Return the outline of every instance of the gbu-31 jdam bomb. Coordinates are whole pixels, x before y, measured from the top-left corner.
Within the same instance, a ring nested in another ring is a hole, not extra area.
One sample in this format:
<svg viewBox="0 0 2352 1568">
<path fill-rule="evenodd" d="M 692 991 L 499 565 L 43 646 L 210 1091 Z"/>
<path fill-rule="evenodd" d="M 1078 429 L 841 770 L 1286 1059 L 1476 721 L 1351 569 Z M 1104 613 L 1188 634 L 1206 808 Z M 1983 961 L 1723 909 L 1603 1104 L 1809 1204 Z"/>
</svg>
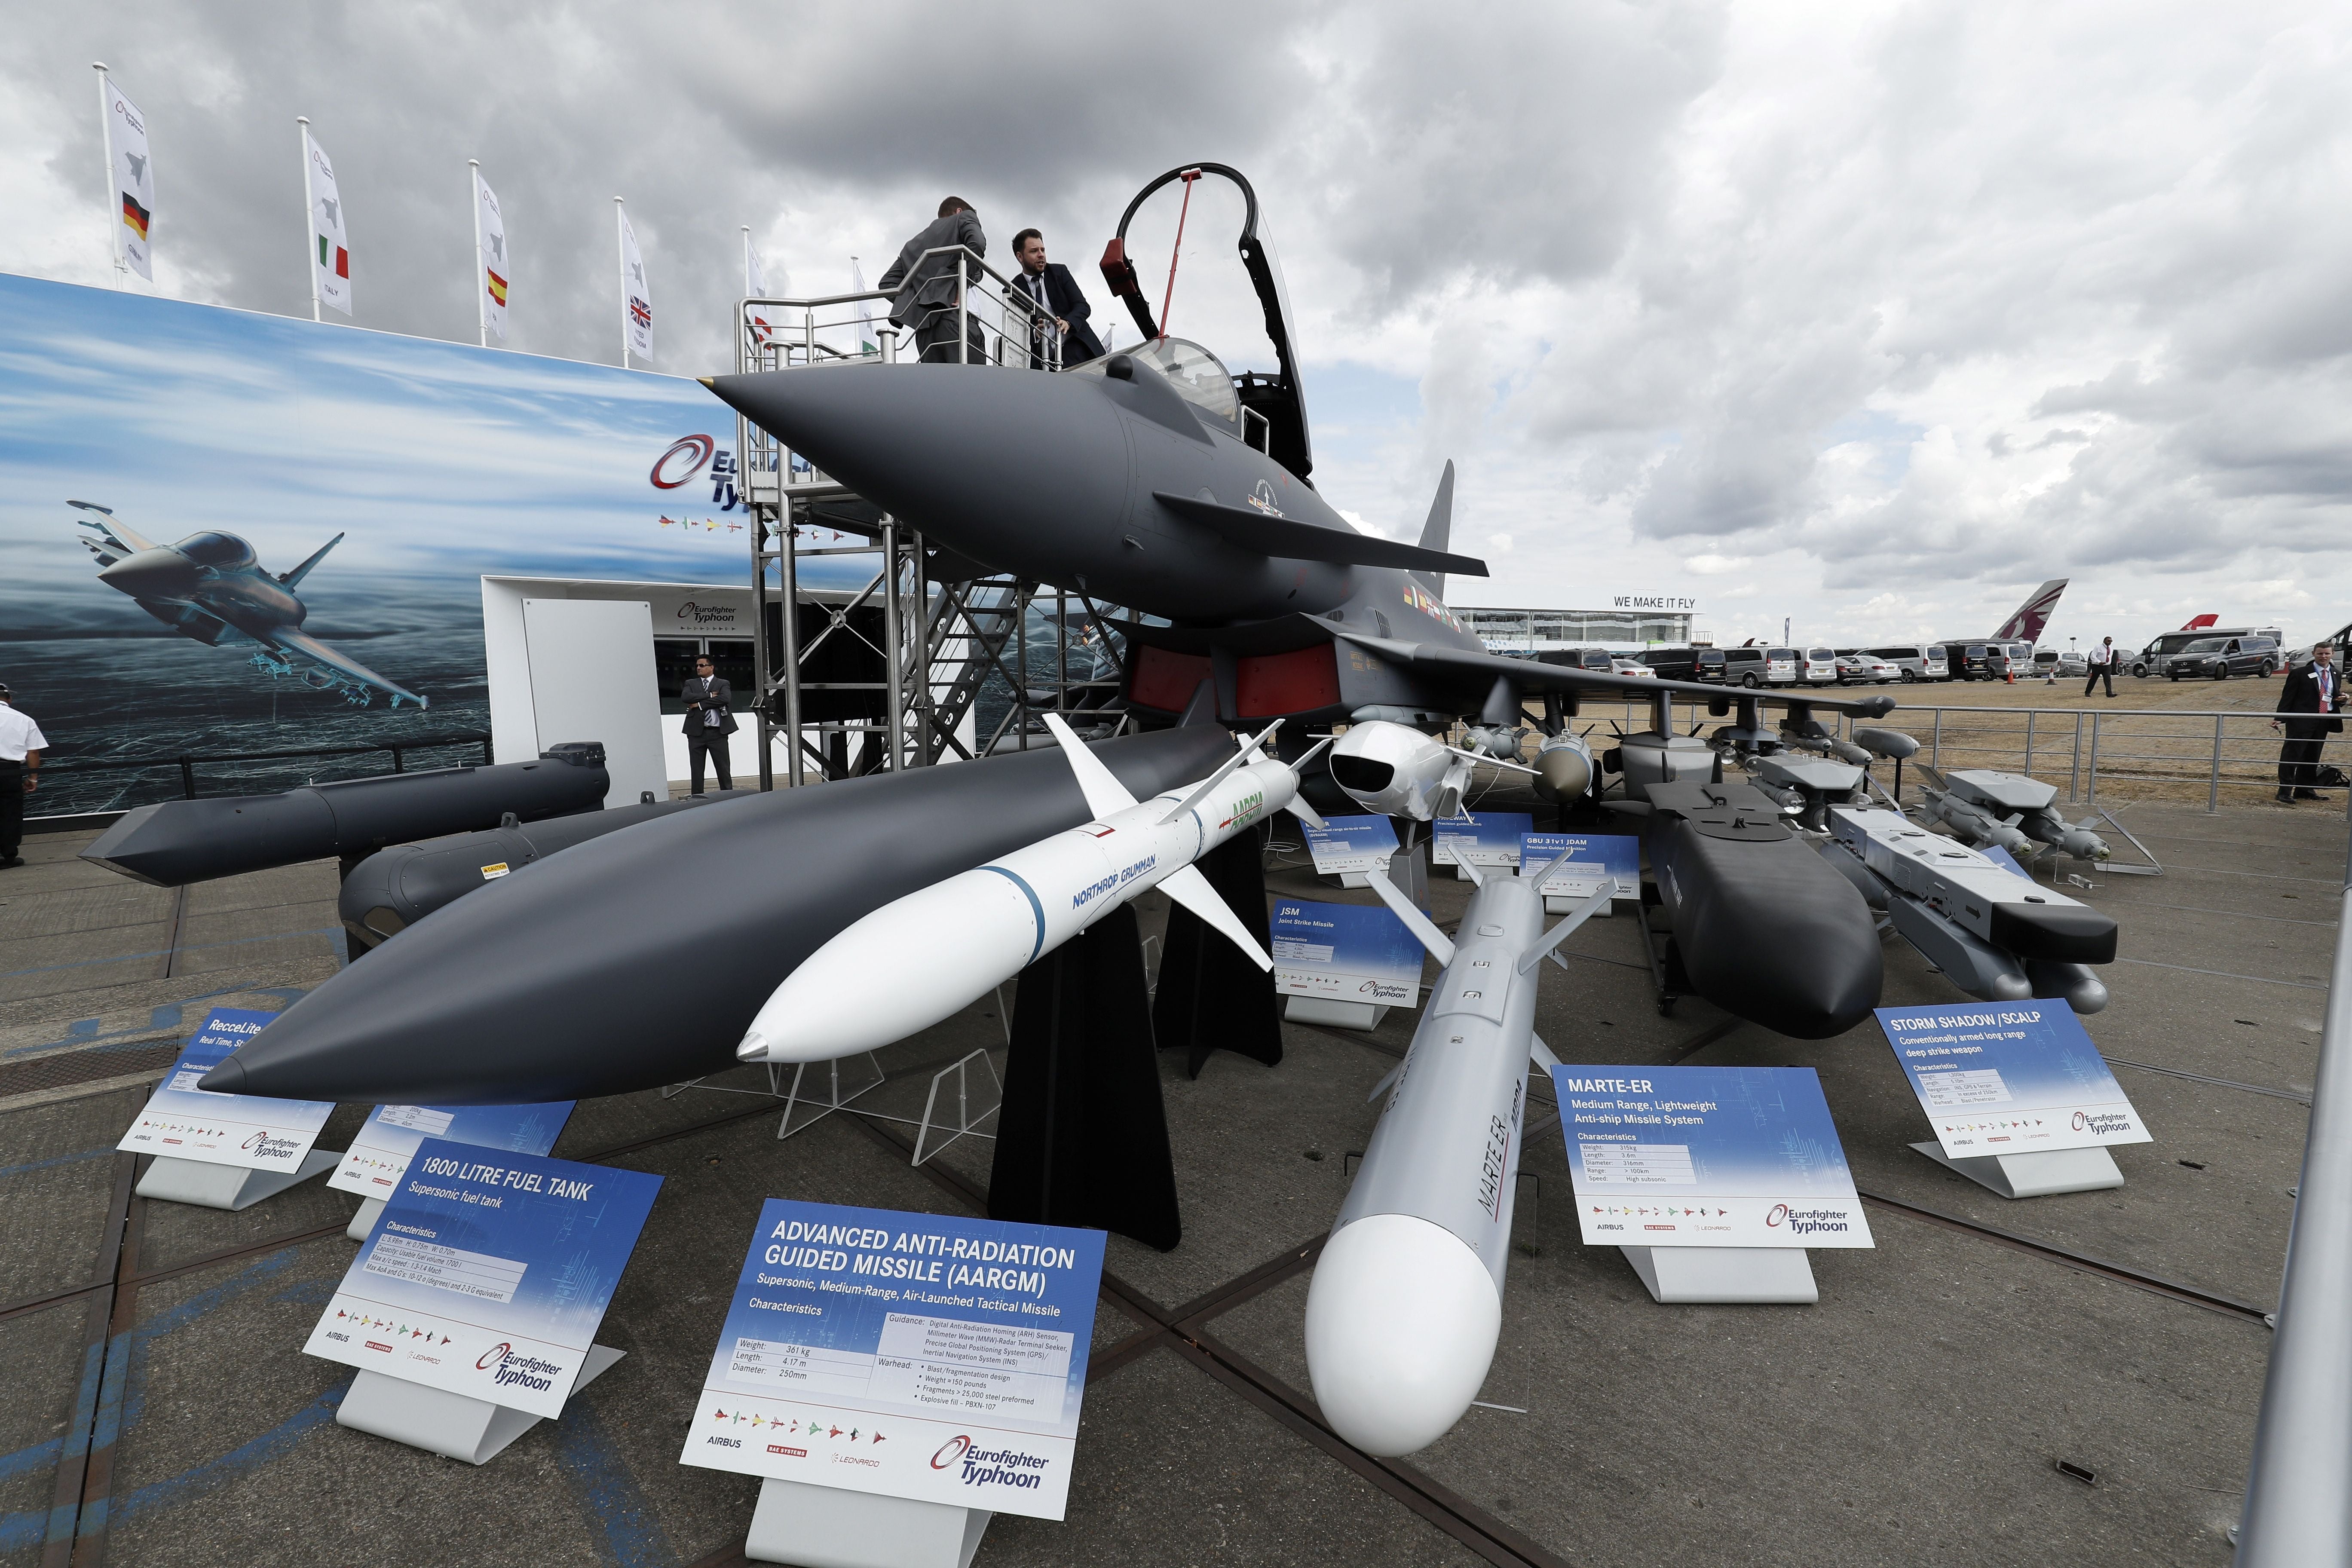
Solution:
<svg viewBox="0 0 2352 1568">
<path fill-rule="evenodd" d="M 1091 814 L 1067 763 L 1056 752 L 1034 752 L 749 796 L 641 824 L 547 858 L 459 899 L 304 995 L 205 1080 L 205 1089 L 303 1099 L 433 1104 L 535 1102 L 640 1090 L 730 1068 L 749 1023 L 786 971 L 851 921 L 895 899 L 1087 820 Z M 1203 777 L 1234 752 L 1233 736 L 1217 725 L 1195 725 L 1099 742 L 1090 749 L 1139 798 Z"/>
<path fill-rule="evenodd" d="M 509 815 L 523 822 L 597 810 L 610 787 L 601 743 L 572 742 L 552 747 L 533 762 L 397 773 L 312 785 L 278 794 L 173 801 L 131 809 L 81 853 L 83 858 L 144 882 L 171 887 L 331 857 L 362 857 L 387 845 L 495 827 Z"/>
<path fill-rule="evenodd" d="M 1994 770 L 1959 770 L 1940 775 L 1945 788 L 1924 791 L 1928 811 L 1975 845 L 1996 844 L 2020 860 L 2057 852 L 2081 861 L 2105 861 L 2113 851 L 2088 825 L 2069 824 L 2055 807 L 2056 785 L 2025 776 Z"/>
<path fill-rule="evenodd" d="M 1892 811 L 1840 807 L 1830 812 L 1832 837 L 1820 851 L 1875 906 L 1886 909 L 1895 929 L 1964 992 L 1986 1001 L 2018 1001 L 2032 996 L 2064 999 L 2076 1013 L 2095 1013 L 2107 1002 L 2106 989 L 2087 966 L 2113 962 L 2117 927 L 2110 917 L 2020 876 L 1959 842 L 1933 834 Z"/>
<path fill-rule="evenodd" d="M 1135 898 L 1157 887 L 1269 970 L 1273 962 L 1192 862 L 1276 811 L 1287 809 L 1319 826 L 1322 819 L 1297 799 L 1297 770 L 1259 752 L 1279 721 L 1203 781 L 1139 803 L 1055 715 L 1045 717 L 1095 816 L 1094 819 L 896 900 L 847 926 L 794 968 L 755 1016 L 736 1052 L 746 1062 L 805 1062 L 880 1047 L 940 1022 Z"/>
</svg>

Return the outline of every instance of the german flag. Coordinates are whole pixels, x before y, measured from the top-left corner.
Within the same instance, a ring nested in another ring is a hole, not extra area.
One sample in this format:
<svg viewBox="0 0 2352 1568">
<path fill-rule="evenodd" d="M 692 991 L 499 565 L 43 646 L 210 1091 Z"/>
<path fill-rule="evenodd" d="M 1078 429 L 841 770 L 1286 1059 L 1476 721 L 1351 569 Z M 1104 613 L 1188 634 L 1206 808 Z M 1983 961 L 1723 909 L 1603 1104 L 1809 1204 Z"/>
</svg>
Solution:
<svg viewBox="0 0 2352 1568">
<path fill-rule="evenodd" d="M 486 268 L 488 291 L 493 300 L 503 308 L 508 304 L 508 282 L 502 277 Z"/>
<path fill-rule="evenodd" d="M 131 194 L 124 193 L 122 196 L 123 222 L 143 241 L 148 238 L 151 212 L 137 202 Z"/>
</svg>

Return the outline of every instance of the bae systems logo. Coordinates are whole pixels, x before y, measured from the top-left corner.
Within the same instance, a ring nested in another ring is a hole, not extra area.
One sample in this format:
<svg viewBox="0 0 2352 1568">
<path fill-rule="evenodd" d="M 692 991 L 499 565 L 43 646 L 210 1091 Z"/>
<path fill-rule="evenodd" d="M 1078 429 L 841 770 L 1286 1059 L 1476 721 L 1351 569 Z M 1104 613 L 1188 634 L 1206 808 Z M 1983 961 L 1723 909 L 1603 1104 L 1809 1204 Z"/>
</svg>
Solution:
<svg viewBox="0 0 2352 1568">
<path fill-rule="evenodd" d="M 714 439 L 707 435 L 697 434 L 683 437 L 670 446 L 654 464 L 649 476 L 653 485 L 657 489 L 673 489 L 687 484 L 710 461 L 717 447 Z"/>
<path fill-rule="evenodd" d="M 934 1469 L 946 1469 L 951 1467 L 971 1448 L 971 1440 L 968 1436 L 959 1435 L 941 1447 L 935 1454 L 929 1463 Z"/>
</svg>

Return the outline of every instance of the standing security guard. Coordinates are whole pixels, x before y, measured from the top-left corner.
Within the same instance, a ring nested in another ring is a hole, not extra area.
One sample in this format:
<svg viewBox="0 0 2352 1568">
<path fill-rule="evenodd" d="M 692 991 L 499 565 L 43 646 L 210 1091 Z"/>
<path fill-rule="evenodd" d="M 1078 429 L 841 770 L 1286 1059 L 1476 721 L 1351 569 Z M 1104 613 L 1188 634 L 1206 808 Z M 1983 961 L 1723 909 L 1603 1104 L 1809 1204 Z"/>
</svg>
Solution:
<svg viewBox="0 0 2352 1568">
<path fill-rule="evenodd" d="M 708 655 L 698 658 L 696 677 L 685 683 L 680 694 L 687 710 L 683 727 L 690 759 L 691 795 L 698 796 L 705 793 L 706 759 L 715 766 L 719 790 L 732 790 L 728 737 L 740 728 L 731 711 L 731 687 L 728 681 L 716 676 L 713 660 Z"/>
<path fill-rule="evenodd" d="M 2288 716 L 2283 723 L 2287 738 L 2283 744 L 2278 769 L 2277 802 L 2290 805 L 2299 799 L 2325 799 L 2316 789 L 2317 765 L 2326 733 L 2341 732 L 2344 721 L 2336 716 L 2347 705 L 2339 672 L 2333 668 L 2334 645 L 2325 641 L 2314 645 L 2311 662 L 2291 671 L 2283 684 L 2277 711 Z M 2282 728 L 2281 720 L 2273 720 L 2273 728 Z"/>
<path fill-rule="evenodd" d="M 19 853 L 26 796 L 37 790 L 42 749 L 47 744 L 37 722 L 13 707 L 9 687 L 0 683 L 0 869 L 22 866 L 24 862 Z"/>
</svg>

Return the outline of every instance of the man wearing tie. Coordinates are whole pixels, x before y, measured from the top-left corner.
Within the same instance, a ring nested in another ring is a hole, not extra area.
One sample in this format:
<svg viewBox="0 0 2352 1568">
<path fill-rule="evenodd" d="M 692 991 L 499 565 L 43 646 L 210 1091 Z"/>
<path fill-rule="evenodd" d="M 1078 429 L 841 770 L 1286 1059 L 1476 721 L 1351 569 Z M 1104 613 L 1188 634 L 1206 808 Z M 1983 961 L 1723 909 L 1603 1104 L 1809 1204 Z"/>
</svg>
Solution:
<svg viewBox="0 0 2352 1568">
<path fill-rule="evenodd" d="M 2335 716 L 2346 706 L 2340 678 L 2333 667 L 2333 645 L 2323 641 L 2314 646 L 2311 663 L 2292 670 L 2284 680 L 2277 710 L 2285 715 L 2310 715 L 2273 721 L 2273 727 L 2285 731 L 2279 763 L 2277 801 L 2282 804 L 2326 798 L 2316 790 L 2317 766 L 2326 734 L 2342 732 L 2343 720 Z"/>
<path fill-rule="evenodd" d="M 1105 351 L 1089 326 L 1090 307 L 1066 266 L 1048 263 L 1041 231 L 1029 227 L 1014 237 L 1014 252 L 1022 268 L 1013 280 L 1014 289 L 1036 303 L 1047 320 L 1038 323 L 1032 355 L 1033 368 L 1046 363 L 1046 335 L 1058 336 L 1060 342 L 1059 364 L 1072 365 L 1100 357 Z"/>
<path fill-rule="evenodd" d="M 690 759 L 692 795 L 703 795 L 707 758 L 715 768 L 719 790 L 732 790 L 728 737 L 739 728 L 731 711 L 731 689 L 728 681 L 716 676 L 712 659 L 706 654 L 696 660 L 697 675 L 684 683 L 680 695 L 686 705 L 684 730 Z"/>
</svg>

